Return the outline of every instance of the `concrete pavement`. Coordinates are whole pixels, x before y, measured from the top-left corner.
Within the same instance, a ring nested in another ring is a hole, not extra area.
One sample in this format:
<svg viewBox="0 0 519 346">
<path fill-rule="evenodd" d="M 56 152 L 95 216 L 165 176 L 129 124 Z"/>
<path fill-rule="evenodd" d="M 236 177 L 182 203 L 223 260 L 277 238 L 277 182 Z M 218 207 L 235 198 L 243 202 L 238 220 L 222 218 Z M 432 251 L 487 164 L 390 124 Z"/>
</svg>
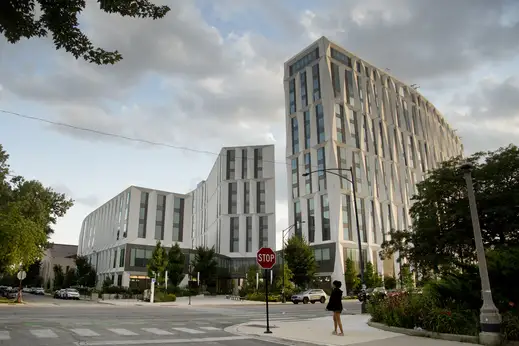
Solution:
<svg viewBox="0 0 519 346">
<path fill-rule="evenodd" d="M 265 323 L 248 322 L 243 324 L 226 328 L 227 332 L 243 336 L 255 336 L 265 340 L 281 340 L 294 342 L 298 345 L 302 343 L 317 345 L 347 345 L 362 344 L 362 346 L 456 346 L 467 345 L 466 343 L 447 341 L 432 339 L 408 336 L 400 334 L 384 331 L 368 326 L 369 315 L 343 315 L 342 320 L 344 331 L 344 336 L 337 336 L 332 334 L 333 328 L 333 322 L 331 316 L 299 321 L 273 321 L 272 334 L 265 334 Z"/>
</svg>

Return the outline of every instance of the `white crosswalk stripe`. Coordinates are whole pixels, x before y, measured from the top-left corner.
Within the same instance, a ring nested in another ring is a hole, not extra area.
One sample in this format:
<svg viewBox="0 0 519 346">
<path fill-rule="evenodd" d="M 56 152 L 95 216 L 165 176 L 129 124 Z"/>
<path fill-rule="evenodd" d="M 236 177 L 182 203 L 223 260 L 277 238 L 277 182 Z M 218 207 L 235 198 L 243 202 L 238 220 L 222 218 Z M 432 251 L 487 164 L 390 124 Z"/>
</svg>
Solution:
<svg viewBox="0 0 519 346">
<path fill-rule="evenodd" d="M 198 330 L 194 329 L 186 328 L 182 328 L 176 327 L 178 328 L 172 328 L 175 330 L 186 333 L 193 334 L 205 334 L 205 332 L 203 331 Z"/>
<path fill-rule="evenodd" d="M 138 334 L 126 329 L 120 328 L 109 328 L 108 330 L 116 334 L 124 336 L 134 336 L 138 335 Z"/>
<path fill-rule="evenodd" d="M 55 333 L 50 329 L 32 329 L 34 330 L 30 330 L 30 333 L 38 338 L 58 338 L 58 335 Z"/>
<path fill-rule="evenodd" d="M 10 338 L 9 331 L 0 331 L 0 340 L 9 340 Z"/>
<path fill-rule="evenodd" d="M 203 326 L 199 328 L 201 329 L 211 331 L 219 331 L 222 329 L 220 328 L 208 326 Z"/>
<path fill-rule="evenodd" d="M 71 329 L 72 332 L 80 336 L 87 337 L 91 337 L 97 336 L 101 335 L 89 329 Z"/>
<path fill-rule="evenodd" d="M 142 328 L 142 330 L 156 335 L 173 335 L 174 333 L 166 331 L 161 329 L 155 328 Z"/>
</svg>

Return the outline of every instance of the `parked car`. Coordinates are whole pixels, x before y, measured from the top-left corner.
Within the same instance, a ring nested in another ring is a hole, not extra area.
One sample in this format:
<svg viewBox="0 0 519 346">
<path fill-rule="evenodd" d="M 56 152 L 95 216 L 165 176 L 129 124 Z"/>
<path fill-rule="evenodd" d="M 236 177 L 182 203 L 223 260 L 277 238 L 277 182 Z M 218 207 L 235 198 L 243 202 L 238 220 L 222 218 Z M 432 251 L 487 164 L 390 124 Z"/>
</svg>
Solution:
<svg viewBox="0 0 519 346">
<path fill-rule="evenodd" d="M 45 295 L 45 290 L 41 287 L 37 287 L 39 288 L 33 288 L 31 289 L 31 293 L 37 295 Z"/>
<path fill-rule="evenodd" d="M 310 302 L 315 305 L 315 302 L 319 302 L 323 304 L 326 302 L 327 298 L 327 294 L 321 289 L 311 289 L 292 296 L 291 299 L 294 304 L 299 304 L 297 303 L 302 302 L 303 304 L 307 304 Z"/>
<path fill-rule="evenodd" d="M 65 299 L 71 299 L 78 300 L 80 299 L 80 295 L 78 291 L 75 289 L 71 289 L 70 288 L 63 290 L 63 292 L 61 294 L 62 298 Z"/>
<path fill-rule="evenodd" d="M 53 295 L 53 298 L 58 299 L 62 298 L 61 297 L 61 294 L 63 290 L 64 289 L 58 289 L 60 290 L 56 290 Z"/>
<path fill-rule="evenodd" d="M 18 296 L 18 289 L 16 288 L 12 288 L 7 292 L 6 297 L 6 298 L 11 299 L 16 299 Z"/>
</svg>

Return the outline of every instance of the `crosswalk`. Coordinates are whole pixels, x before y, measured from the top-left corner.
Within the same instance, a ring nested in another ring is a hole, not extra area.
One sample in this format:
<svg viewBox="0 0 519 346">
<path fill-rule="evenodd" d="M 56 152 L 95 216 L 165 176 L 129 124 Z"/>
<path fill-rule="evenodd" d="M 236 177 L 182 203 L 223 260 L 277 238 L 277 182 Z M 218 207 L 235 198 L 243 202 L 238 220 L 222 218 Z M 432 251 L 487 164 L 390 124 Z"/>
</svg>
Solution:
<svg viewBox="0 0 519 346">
<path fill-rule="evenodd" d="M 163 337 L 197 335 L 197 336 L 208 333 L 213 334 L 216 332 L 224 332 L 223 328 L 211 326 L 200 326 L 192 327 L 182 326 L 167 326 L 159 328 L 149 327 L 135 328 L 73 328 L 33 328 L 26 330 L 31 337 L 39 339 L 55 339 L 60 337 L 63 333 L 75 336 L 83 339 L 115 336 L 120 337 L 133 337 L 140 336 L 145 337 L 158 336 Z M 13 332 L 8 330 L 0 330 L 0 341 L 11 340 Z"/>
</svg>

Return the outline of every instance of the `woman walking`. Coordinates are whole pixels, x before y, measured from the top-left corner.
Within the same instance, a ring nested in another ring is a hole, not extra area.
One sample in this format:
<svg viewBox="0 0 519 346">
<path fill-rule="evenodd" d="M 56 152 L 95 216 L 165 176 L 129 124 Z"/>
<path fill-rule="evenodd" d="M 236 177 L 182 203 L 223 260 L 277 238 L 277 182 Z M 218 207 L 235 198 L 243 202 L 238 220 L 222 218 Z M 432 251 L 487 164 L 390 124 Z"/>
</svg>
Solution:
<svg viewBox="0 0 519 346">
<path fill-rule="evenodd" d="M 333 334 L 336 335 L 342 336 L 344 335 L 342 323 L 341 318 L 341 313 L 343 309 L 342 300 L 343 291 L 339 288 L 342 286 L 341 282 L 336 280 L 332 283 L 334 287 L 330 296 L 326 309 L 333 312 L 333 316 L 334 328 Z M 339 327 L 340 333 L 337 333 L 337 327 Z"/>
</svg>

